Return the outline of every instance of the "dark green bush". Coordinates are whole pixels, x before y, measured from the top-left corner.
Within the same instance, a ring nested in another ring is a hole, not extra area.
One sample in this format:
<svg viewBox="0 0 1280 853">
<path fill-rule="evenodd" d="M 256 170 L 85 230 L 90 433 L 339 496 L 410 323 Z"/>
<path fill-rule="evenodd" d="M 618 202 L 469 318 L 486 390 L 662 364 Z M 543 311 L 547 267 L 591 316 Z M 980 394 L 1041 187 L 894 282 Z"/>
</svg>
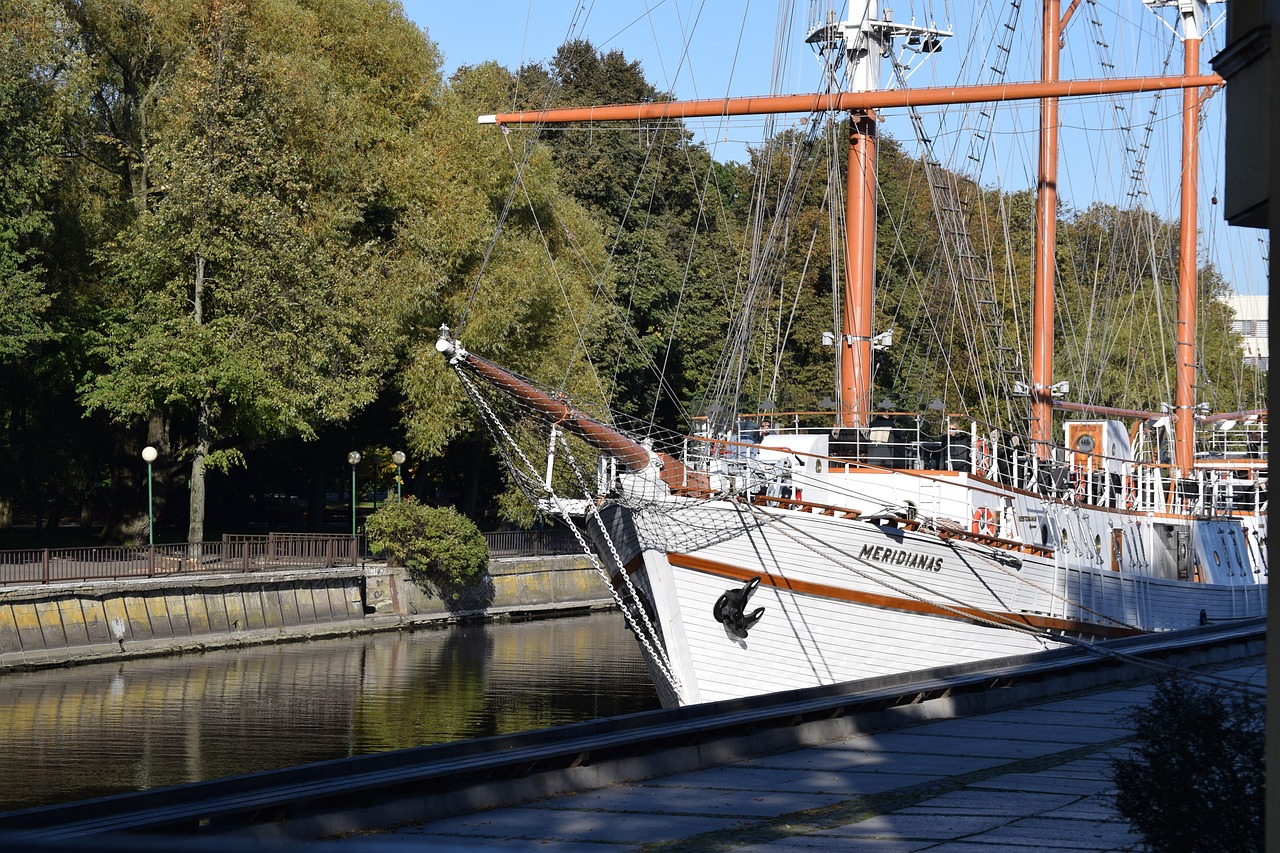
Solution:
<svg viewBox="0 0 1280 853">
<path fill-rule="evenodd" d="M 1116 804 L 1119 811 L 1155 853 L 1193 853 L 1262 851 L 1264 840 L 1265 746 L 1264 726 L 1265 708 L 1261 699 L 1199 686 L 1182 678 L 1160 683 L 1150 704 L 1131 712 L 1130 719 L 1137 731 L 1131 757 L 1113 760 L 1112 777 L 1117 787 Z"/>
<path fill-rule="evenodd" d="M 388 565 L 405 567 L 414 581 L 425 588 L 433 588 L 445 597 L 457 599 L 465 588 L 479 580 L 488 566 L 489 552 L 484 537 L 473 522 L 451 507 L 432 507 L 420 504 L 410 496 L 402 501 L 389 501 L 367 519 L 366 527 L 371 553 L 385 557 Z"/>
</svg>

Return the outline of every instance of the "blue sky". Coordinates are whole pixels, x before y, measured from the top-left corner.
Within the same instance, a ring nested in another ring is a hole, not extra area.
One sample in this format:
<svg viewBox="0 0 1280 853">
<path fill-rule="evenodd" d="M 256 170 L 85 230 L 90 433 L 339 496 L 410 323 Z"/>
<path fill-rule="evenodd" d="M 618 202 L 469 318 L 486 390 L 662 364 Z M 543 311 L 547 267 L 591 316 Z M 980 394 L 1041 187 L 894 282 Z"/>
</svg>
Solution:
<svg viewBox="0 0 1280 853">
<path fill-rule="evenodd" d="M 444 3 L 439 0 L 404 0 L 405 13 L 428 33 L 444 54 L 446 71 L 492 59 L 513 70 L 526 62 L 547 61 L 564 41 L 573 37 L 587 37 L 598 49 L 621 49 L 629 60 L 639 60 L 651 84 L 684 98 L 708 98 L 769 92 L 777 12 L 775 4 L 762 0 L 753 3 L 713 0 L 485 0 L 482 21 L 474 14 L 478 4 Z M 760 120 L 749 127 L 725 126 L 713 120 L 690 128 L 713 148 L 718 160 L 743 159 L 743 142 L 758 139 Z M 790 41 L 799 48 L 782 71 L 785 89 L 803 86 L 804 92 L 815 89 L 819 65 L 803 42 L 803 32 Z M 803 31 L 806 22 L 803 10 L 792 24 Z"/>
<path fill-rule="evenodd" d="M 553 55 L 557 47 L 570 37 L 588 37 L 600 49 L 623 49 L 629 58 L 640 59 L 651 82 L 687 97 L 712 97 L 724 94 L 731 74 L 742 93 L 758 93 L 752 86 L 767 87 L 775 14 L 768 2 L 727 2 L 723 0 L 614 0 L 599 3 L 580 0 L 484 0 L 482 20 L 476 20 L 475 5 L 442 3 L 438 0 L 403 0 L 407 16 L 426 30 L 445 55 L 446 70 L 492 58 L 513 69 L 523 61 L 542 61 Z M 739 37 L 760 61 L 733 63 Z M 682 65 L 680 46 L 686 33 L 693 33 L 688 57 Z"/>
<path fill-rule="evenodd" d="M 587 37 L 600 49 L 621 49 L 629 59 L 640 61 L 650 82 L 685 99 L 818 90 L 819 65 L 804 40 L 809 2 L 781 4 L 772 0 L 489 0 L 467 3 L 442 0 L 402 0 L 407 16 L 425 30 L 443 52 L 446 71 L 492 59 L 513 70 L 526 62 L 546 61 L 566 38 Z M 1097 77 L 1098 42 L 1107 40 L 1119 73 L 1151 73 L 1169 44 L 1168 29 L 1137 0 L 1112 0 L 1095 8 L 1116 17 L 1090 24 L 1083 11 L 1072 21 L 1063 55 L 1063 77 Z M 1123 167 L 1104 175 L 1090 159 L 1105 145 L 1122 145 L 1089 131 L 1115 121 L 1112 103 L 1095 101 L 1063 107 L 1062 194 L 1071 203 L 1124 196 Z M 1230 283 L 1241 293 L 1266 293 L 1258 231 L 1228 228 L 1221 220 L 1221 208 L 1202 203 L 1201 239 Z M 1020 189 L 1033 183 L 1034 151 L 1035 107 L 1003 107 L 1003 152 L 989 157 L 981 178 L 984 183 Z M 899 21 L 914 17 L 921 24 L 937 10 L 939 26 L 956 30 L 956 42 L 965 42 L 964 31 L 999 30 L 998 6 L 973 4 L 989 19 L 980 21 L 965 3 L 902 0 L 893 4 Z M 727 123 L 713 118 L 687 124 L 719 160 L 744 160 L 746 145 L 760 140 L 765 120 L 751 117 Z M 959 68 L 971 61 L 980 69 L 990 60 L 945 47 L 912 77 L 912 85 L 937 85 L 971 77 Z M 1203 137 L 1208 168 L 1200 186 L 1204 202 L 1222 191 L 1217 105 L 1212 102 Z M 1158 172 L 1151 166 L 1152 207 L 1170 219 L 1178 218 L 1175 171 Z M 1033 79 L 1038 69 L 1037 50 L 1023 43 L 1012 52 L 1022 66 L 1011 69 L 1009 79 Z M 1176 145 L 1176 97 L 1166 98 L 1156 132 L 1166 134 L 1164 144 Z M 885 130 L 901 141 L 913 134 L 903 114 L 887 116 Z M 799 7 L 785 23 L 791 32 L 776 40 L 780 5 Z M 1204 65 L 1221 48 L 1222 34 L 1212 32 L 1202 51 Z M 939 116 L 925 116 L 936 139 L 949 139 Z M 1149 102 L 1135 100 L 1130 108 L 1136 117 L 1149 110 Z M 1103 161 L 1116 161 L 1125 154 L 1119 149 L 1101 152 Z M 775 40 L 789 48 L 775 69 Z M 1026 24 L 1024 38 L 1035 39 L 1038 27 Z M 1129 42 L 1120 33 L 1130 29 L 1140 36 Z M 1038 3 L 1022 4 L 1038 16 Z"/>
</svg>

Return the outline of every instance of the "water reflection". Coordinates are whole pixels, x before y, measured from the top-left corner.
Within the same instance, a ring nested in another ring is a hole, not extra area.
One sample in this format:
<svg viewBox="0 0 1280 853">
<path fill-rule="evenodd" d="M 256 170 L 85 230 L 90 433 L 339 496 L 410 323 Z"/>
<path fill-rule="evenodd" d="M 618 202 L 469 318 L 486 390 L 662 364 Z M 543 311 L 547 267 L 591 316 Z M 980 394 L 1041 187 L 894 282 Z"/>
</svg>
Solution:
<svg viewBox="0 0 1280 853">
<path fill-rule="evenodd" d="M 613 613 L 504 625 L 481 625 L 252 648 L 0 676 L 0 810 L 207 779 L 332 758 L 526 730 L 659 707 L 657 698 L 633 639 Z"/>
</svg>

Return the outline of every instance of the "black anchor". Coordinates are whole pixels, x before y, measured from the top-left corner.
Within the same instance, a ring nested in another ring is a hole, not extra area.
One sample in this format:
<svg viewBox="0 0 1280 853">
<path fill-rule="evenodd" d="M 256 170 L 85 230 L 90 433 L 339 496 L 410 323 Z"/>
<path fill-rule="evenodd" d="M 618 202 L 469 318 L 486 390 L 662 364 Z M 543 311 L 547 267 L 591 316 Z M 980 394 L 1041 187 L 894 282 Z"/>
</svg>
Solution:
<svg viewBox="0 0 1280 853">
<path fill-rule="evenodd" d="M 748 581 L 741 589 L 731 589 L 722 594 L 713 607 L 713 615 L 732 635 L 745 639 L 748 635 L 749 629 L 755 625 L 764 613 L 764 607 L 758 608 L 748 615 L 744 612 L 749 599 L 761 582 L 758 576 Z"/>
</svg>

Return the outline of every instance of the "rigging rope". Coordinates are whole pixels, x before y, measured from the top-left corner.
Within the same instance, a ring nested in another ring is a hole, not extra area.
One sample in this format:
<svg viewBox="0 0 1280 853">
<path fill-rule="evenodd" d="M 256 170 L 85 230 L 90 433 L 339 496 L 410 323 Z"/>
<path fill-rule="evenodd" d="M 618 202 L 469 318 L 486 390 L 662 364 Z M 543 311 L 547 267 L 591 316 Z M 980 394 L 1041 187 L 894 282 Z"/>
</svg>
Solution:
<svg viewBox="0 0 1280 853">
<path fill-rule="evenodd" d="M 602 578 L 629 625 L 650 654 L 650 658 L 677 695 L 679 682 L 674 674 L 670 662 L 642 605 L 643 600 L 633 585 L 594 502 L 587 501 L 591 512 L 638 610 L 647 633 L 641 631 L 629 606 L 624 602 L 611 581 L 609 575 L 582 535 L 564 501 L 552 487 L 537 481 L 537 469 L 533 464 L 462 368 L 454 364 L 454 372 L 460 379 L 499 447 L 513 476 L 524 482 L 528 493 L 550 498 L 554 502 L 556 510 L 582 547 L 584 554 Z M 560 440 L 569 455 L 574 473 L 585 494 L 591 494 L 562 433 Z M 520 471 L 512 460 L 511 451 L 515 452 L 523 464 L 524 472 Z M 528 487 L 536 482 L 537 488 Z"/>
</svg>

